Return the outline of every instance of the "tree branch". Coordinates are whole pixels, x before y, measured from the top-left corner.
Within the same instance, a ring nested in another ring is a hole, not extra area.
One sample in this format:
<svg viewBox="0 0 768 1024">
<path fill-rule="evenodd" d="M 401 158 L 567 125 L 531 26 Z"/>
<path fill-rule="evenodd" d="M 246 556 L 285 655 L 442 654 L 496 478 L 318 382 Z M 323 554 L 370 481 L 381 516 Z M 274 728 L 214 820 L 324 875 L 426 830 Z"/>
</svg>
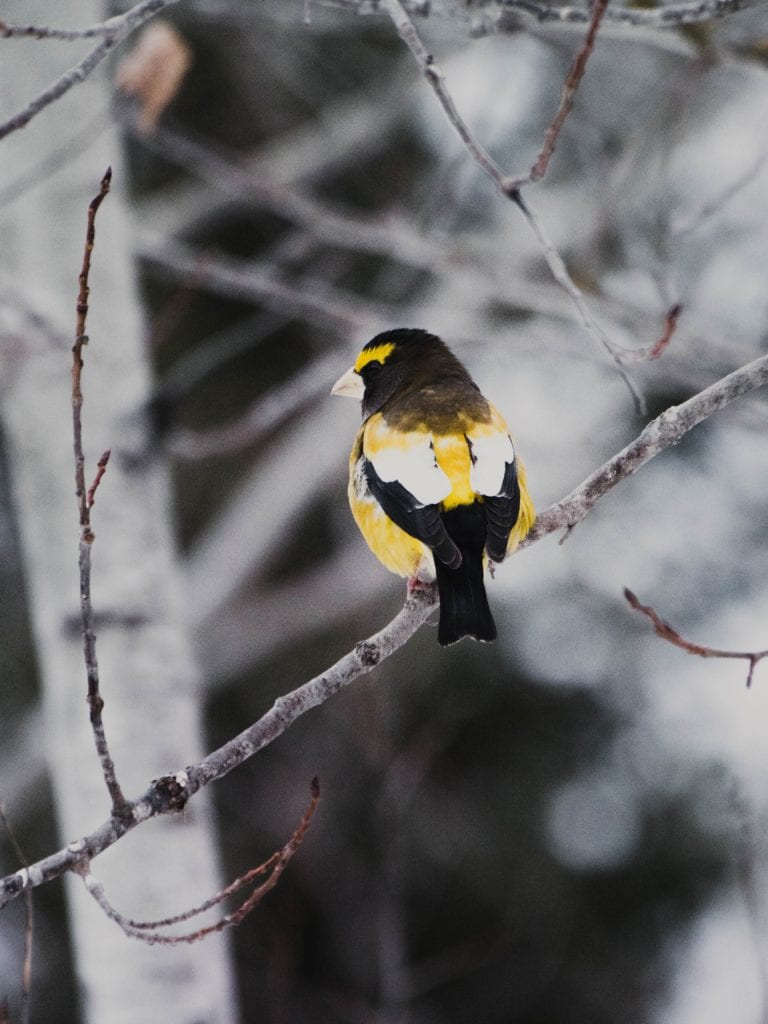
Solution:
<svg viewBox="0 0 768 1024">
<path fill-rule="evenodd" d="M 520 544 L 521 549 L 562 527 L 569 531 L 586 517 L 599 499 L 620 481 L 632 475 L 647 462 L 668 447 L 677 444 L 687 432 L 708 417 L 744 394 L 768 383 L 768 355 L 764 355 L 728 375 L 680 405 L 671 407 L 647 425 L 637 438 L 592 474 L 562 500 L 541 513 L 529 534 Z"/>
<path fill-rule="evenodd" d="M 7 37 L 20 36 L 32 36 L 36 38 L 72 39 L 102 36 L 101 40 L 87 55 L 29 103 L 25 108 L 0 125 L 0 139 L 24 127 L 39 113 L 66 93 L 75 85 L 85 81 L 111 50 L 142 24 L 161 10 L 179 0 L 145 0 L 123 14 L 98 25 L 79 30 L 63 30 L 29 27 L 19 28 L 0 22 L 0 35 Z"/>
<path fill-rule="evenodd" d="M 109 901 L 102 885 L 91 872 L 89 860 L 85 859 L 74 869 L 82 878 L 86 889 L 106 915 L 118 925 L 126 936 L 136 938 L 150 945 L 174 945 L 197 942 L 210 935 L 240 924 L 260 903 L 265 895 L 274 888 L 303 841 L 318 804 L 320 793 L 318 778 L 314 778 L 311 787 L 311 800 L 301 820 L 286 844 L 262 864 L 246 872 L 202 904 L 167 918 L 153 921 L 137 921 L 125 916 L 115 909 Z M 214 923 L 184 934 L 170 933 L 161 930 L 190 920 L 221 904 L 224 900 L 248 886 L 263 875 L 267 876 L 235 910 L 225 915 Z"/>
<path fill-rule="evenodd" d="M 663 29 L 704 22 L 730 15 L 754 6 L 757 0 L 695 0 L 691 3 L 666 5 L 651 9 L 614 5 L 609 7 L 605 15 L 605 21 L 635 27 L 647 27 Z M 531 14 L 541 23 L 552 22 L 587 24 L 591 17 L 590 9 L 586 7 L 552 5 L 531 0 L 502 0 L 496 6 L 502 10 L 522 11 Z"/>
<path fill-rule="evenodd" d="M 87 27 L 71 29 L 50 27 L 11 25 L 0 19 L 0 38 L 16 38 L 21 37 L 67 41 L 89 38 L 109 38 L 129 32 L 138 27 L 155 14 L 179 0 L 144 0 L 124 13 Z"/>
<path fill-rule="evenodd" d="M 667 5 L 650 9 L 617 5 L 609 6 L 604 20 L 623 26 L 668 29 L 723 18 L 755 6 L 758 0 L 693 0 L 693 2 Z M 504 28 L 503 14 L 511 12 L 520 12 L 531 15 L 540 23 L 589 24 L 592 12 L 588 6 L 559 6 L 533 0 L 488 0 L 481 8 L 491 22 L 495 18 L 499 28 Z M 403 7 L 413 16 L 426 18 L 432 14 L 449 18 L 466 17 L 466 12 L 457 4 L 446 2 L 429 3 L 424 0 L 403 0 Z M 358 15 L 375 15 L 381 13 L 382 3 L 378 0 L 312 0 L 318 5 L 342 9 Z"/>
<path fill-rule="evenodd" d="M 386 627 L 362 642 L 323 673 L 279 699 L 263 717 L 195 765 L 155 781 L 141 797 L 129 804 L 130 817 L 110 819 L 93 832 L 55 853 L 0 880 L 0 908 L 27 890 L 57 877 L 98 855 L 143 821 L 158 815 L 181 811 L 194 792 L 225 775 L 283 734 L 299 717 L 341 691 L 399 649 L 427 619 L 438 603 L 435 585 L 423 585 L 410 590 L 403 608 Z M 586 479 L 563 500 L 545 510 L 520 548 L 526 547 L 561 527 L 570 530 L 586 517 L 602 496 L 663 450 L 679 442 L 694 426 L 741 396 L 768 383 L 768 354 L 737 370 L 680 405 L 672 407 L 650 422 L 635 440 Z"/>
<path fill-rule="evenodd" d="M 539 181 L 546 174 L 550 160 L 554 152 L 560 131 L 574 103 L 576 92 L 586 69 L 587 62 L 593 51 L 599 27 L 608 5 L 608 0 L 594 0 L 589 28 L 584 43 L 576 55 L 564 84 L 559 105 L 554 117 L 546 131 L 543 146 L 536 161 L 526 176 L 515 179 L 507 188 L 518 189 L 525 184 Z"/>
<path fill-rule="evenodd" d="M 718 649 L 710 646 L 697 644 L 684 639 L 670 624 L 663 620 L 651 606 L 643 605 L 631 590 L 624 588 L 624 595 L 631 607 L 645 615 L 651 622 L 657 635 L 688 653 L 705 658 L 732 659 L 748 660 L 749 666 L 746 682 L 747 688 L 751 687 L 755 668 L 760 661 L 768 657 L 768 649 L 760 651 L 747 652 Z"/>
<path fill-rule="evenodd" d="M 95 219 L 100 206 L 110 190 L 112 173 L 109 167 L 102 179 L 99 192 L 89 204 L 86 235 L 76 306 L 75 342 L 72 348 L 72 413 L 76 495 L 78 501 L 80 533 L 79 547 L 80 601 L 84 656 L 88 683 L 87 698 L 90 709 L 90 720 L 102 772 L 112 803 L 112 813 L 118 817 L 131 814 L 128 803 L 117 780 L 114 763 L 110 754 L 102 718 L 103 702 L 100 690 L 93 608 L 91 598 L 91 550 L 94 537 L 91 527 L 91 510 L 98 485 L 106 469 L 109 452 L 105 452 L 98 464 L 96 477 L 90 489 L 86 490 L 85 477 L 85 462 L 82 439 L 82 414 L 83 396 L 81 382 L 83 365 L 82 351 L 87 342 L 86 325 L 89 306 L 89 280 L 92 253 L 95 240 Z"/>
<path fill-rule="evenodd" d="M 502 195 L 516 204 L 539 243 L 553 277 L 570 298 L 578 313 L 584 329 L 610 356 L 633 397 L 639 413 L 645 413 L 644 400 L 623 364 L 625 355 L 631 358 L 632 351 L 614 343 L 593 319 L 582 293 L 571 276 L 564 261 L 530 204 L 522 198 L 521 187 L 533 180 L 534 168 L 530 174 L 521 178 L 508 175 L 493 159 L 476 137 L 459 112 L 445 84 L 445 76 L 422 41 L 411 18 L 400 0 L 381 0 L 400 36 L 415 57 L 453 128 L 459 136 L 476 164 L 493 183 Z M 560 129 L 571 106 L 574 95 L 593 45 L 603 6 L 601 1 L 595 8 L 595 17 L 567 81 L 561 106 L 548 132 L 542 155 L 545 159 L 544 172 Z"/>
</svg>

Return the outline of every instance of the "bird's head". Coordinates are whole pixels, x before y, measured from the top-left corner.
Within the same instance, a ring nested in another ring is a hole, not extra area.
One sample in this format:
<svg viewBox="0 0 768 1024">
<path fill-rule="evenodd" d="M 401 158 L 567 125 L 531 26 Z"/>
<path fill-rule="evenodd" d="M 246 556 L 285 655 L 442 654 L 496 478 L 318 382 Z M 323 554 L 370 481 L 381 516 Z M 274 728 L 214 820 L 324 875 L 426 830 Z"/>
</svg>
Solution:
<svg viewBox="0 0 768 1024">
<path fill-rule="evenodd" d="M 400 328 L 378 334 L 363 347 L 354 364 L 333 386 L 331 394 L 361 399 L 364 419 L 379 410 L 390 397 L 403 385 L 418 385 L 456 366 L 460 366 L 440 338 L 423 330 Z"/>
</svg>

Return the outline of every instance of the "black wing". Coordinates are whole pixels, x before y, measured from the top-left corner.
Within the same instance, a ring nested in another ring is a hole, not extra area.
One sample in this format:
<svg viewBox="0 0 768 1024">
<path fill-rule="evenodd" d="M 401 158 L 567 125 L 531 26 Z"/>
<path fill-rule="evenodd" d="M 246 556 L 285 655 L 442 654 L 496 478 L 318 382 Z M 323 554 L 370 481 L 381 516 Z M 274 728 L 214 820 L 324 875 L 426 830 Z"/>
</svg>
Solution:
<svg viewBox="0 0 768 1024">
<path fill-rule="evenodd" d="M 437 505 L 421 505 L 414 496 L 398 481 L 385 482 L 380 478 L 371 462 L 363 456 L 363 471 L 370 491 L 388 517 L 405 532 L 422 542 L 431 549 L 435 557 L 451 568 L 456 568 L 461 564 L 462 558 L 459 549 L 447 533 Z"/>
<path fill-rule="evenodd" d="M 506 555 L 509 536 L 519 516 L 521 496 L 515 461 L 507 463 L 501 489 L 498 495 L 485 498 L 487 525 L 486 549 L 488 556 L 493 562 L 501 563 Z"/>
</svg>

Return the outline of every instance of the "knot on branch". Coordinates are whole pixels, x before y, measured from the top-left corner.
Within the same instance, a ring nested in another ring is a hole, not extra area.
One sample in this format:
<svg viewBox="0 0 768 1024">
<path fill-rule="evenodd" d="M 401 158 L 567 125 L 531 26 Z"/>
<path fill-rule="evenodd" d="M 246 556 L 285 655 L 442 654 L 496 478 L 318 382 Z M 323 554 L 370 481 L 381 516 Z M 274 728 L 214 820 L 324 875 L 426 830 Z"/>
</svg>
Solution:
<svg viewBox="0 0 768 1024">
<path fill-rule="evenodd" d="M 381 651 L 377 645 L 368 641 L 361 641 L 355 646 L 355 651 L 363 667 L 367 668 L 371 668 L 377 665 L 381 657 Z"/>
<path fill-rule="evenodd" d="M 18 872 L 4 881 L 4 890 L 5 894 L 8 898 L 12 898 L 18 895 L 27 887 L 28 875 L 27 869 L 23 868 Z"/>
<path fill-rule="evenodd" d="M 167 813 L 178 813 L 183 811 L 190 796 L 189 779 L 187 773 L 182 771 L 175 774 L 161 777 L 153 782 L 149 798 L 153 811 L 158 814 Z"/>
</svg>

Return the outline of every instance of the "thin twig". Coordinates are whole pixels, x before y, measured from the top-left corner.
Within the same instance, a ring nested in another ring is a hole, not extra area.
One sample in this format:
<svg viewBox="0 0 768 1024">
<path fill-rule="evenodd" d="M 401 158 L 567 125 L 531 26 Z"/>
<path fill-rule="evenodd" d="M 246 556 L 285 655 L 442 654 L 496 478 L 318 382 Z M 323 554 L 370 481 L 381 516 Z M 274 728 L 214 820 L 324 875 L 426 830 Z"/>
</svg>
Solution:
<svg viewBox="0 0 768 1024">
<path fill-rule="evenodd" d="M 83 860 L 75 870 L 81 875 L 87 890 L 107 916 L 116 923 L 127 936 L 136 938 L 150 945 L 175 945 L 200 941 L 209 935 L 240 924 L 278 883 L 288 864 L 302 843 L 318 805 L 320 792 L 318 778 L 312 780 L 310 802 L 299 824 L 284 847 L 262 864 L 250 870 L 200 905 L 167 918 L 154 921 L 136 921 L 126 917 L 116 910 L 109 901 L 102 885 L 90 871 L 90 860 Z M 181 934 L 169 934 L 160 930 L 189 920 L 222 903 L 226 898 L 251 884 L 257 878 L 267 874 L 266 878 L 234 911 L 224 916 L 218 921 L 195 931 Z"/>
<path fill-rule="evenodd" d="M 546 131 L 543 146 L 536 161 L 527 174 L 514 180 L 508 187 L 518 189 L 524 185 L 541 180 L 547 172 L 548 166 L 555 149 L 560 131 L 573 105 L 579 85 L 586 69 L 587 62 L 593 51 L 598 30 L 609 0 L 594 0 L 589 27 L 585 40 L 576 55 L 564 83 L 558 108 L 553 119 Z"/>
<path fill-rule="evenodd" d="M 95 502 L 95 495 L 101 481 L 105 473 L 111 453 L 111 449 L 107 449 L 102 455 L 97 464 L 97 471 L 94 479 L 90 487 L 87 492 L 86 506 L 89 511 L 93 506 Z"/>
<path fill-rule="evenodd" d="M 145 0 L 123 14 L 99 25 L 80 30 L 63 30 L 35 28 L 30 25 L 19 30 L 0 21 L 0 35 L 30 35 L 40 38 L 70 39 L 102 36 L 100 42 L 84 57 L 35 98 L 22 110 L 0 125 L 0 139 L 26 126 L 34 117 L 76 85 L 85 81 L 111 50 L 141 25 L 160 10 L 179 0 Z"/>
<path fill-rule="evenodd" d="M 760 661 L 768 656 L 768 649 L 755 652 L 743 652 L 719 649 L 706 645 L 698 644 L 684 639 L 670 624 L 663 620 L 651 606 L 643 605 L 632 591 L 625 587 L 624 595 L 631 607 L 645 615 L 651 621 L 658 636 L 688 653 L 705 658 L 736 659 L 749 661 L 749 666 L 746 683 L 747 688 L 751 687 L 755 667 Z"/>
<path fill-rule="evenodd" d="M 678 321 L 683 309 L 681 303 L 676 303 L 669 310 L 666 315 L 664 327 L 662 333 L 655 343 L 647 348 L 635 350 L 623 356 L 623 361 L 640 360 L 655 360 L 662 355 L 668 346 L 677 328 Z"/>
<path fill-rule="evenodd" d="M 674 217 L 670 226 L 671 233 L 678 238 L 696 230 L 710 218 L 720 213 L 725 206 L 751 184 L 759 175 L 768 159 L 768 148 L 763 148 L 749 167 L 721 189 L 719 193 L 691 212 Z M 760 136 L 764 138 L 766 131 L 766 125 L 764 121 L 762 126 L 757 129 Z"/>
<path fill-rule="evenodd" d="M 594 319 L 581 291 L 572 278 L 560 254 L 546 232 L 540 219 L 528 202 L 524 201 L 520 192 L 516 191 L 512 198 L 522 213 L 538 241 L 553 277 L 570 298 L 580 316 L 583 327 L 611 358 L 631 394 L 639 415 L 646 415 L 646 406 L 644 397 L 623 365 L 624 361 L 632 357 L 633 350 L 615 344 Z"/>
<path fill-rule="evenodd" d="M 182 810 L 191 796 L 201 788 L 221 778 L 282 735 L 300 716 L 331 698 L 403 646 L 437 607 L 438 600 L 434 584 L 412 588 L 402 609 L 387 626 L 357 646 L 320 675 L 278 699 L 264 716 L 192 767 L 155 781 L 141 797 L 129 804 L 130 816 L 110 819 L 88 835 L 49 856 L 0 880 L 0 908 L 29 888 L 36 887 L 75 868 L 86 857 L 90 860 L 116 843 L 126 833 L 148 818 Z M 742 367 L 679 406 L 671 407 L 650 423 L 633 442 L 588 477 L 563 500 L 543 511 L 520 548 L 526 547 L 558 529 L 571 529 L 586 517 L 602 496 L 663 450 L 678 443 L 697 424 L 746 393 L 768 384 L 768 354 Z"/>
<path fill-rule="evenodd" d="M 34 921 L 33 911 L 32 890 L 25 892 L 25 925 L 21 991 L 21 1024 L 29 1024 L 31 1008 L 31 991 Z M 18 859 L 24 866 L 28 867 L 27 860 L 7 816 L 4 804 L 0 800 L 0 819 Z"/>
<path fill-rule="evenodd" d="M 564 261 L 529 203 L 522 198 L 521 185 L 526 183 L 528 178 L 521 179 L 506 174 L 478 140 L 459 112 L 447 88 L 444 75 L 425 46 L 412 20 L 400 0 L 383 0 L 383 5 L 388 12 L 399 35 L 412 52 L 442 107 L 451 125 L 461 139 L 476 164 L 494 184 L 501 194 L 515 203 L 538 241 L 553 277 L 570 298 L 587 333 L 610 355 L 627 386 L 640 413 L 644 413 L 644 404 L 641 394 L 622 364 L 622 355 L 631 351 L 613 343 L 593 319 L 581 292 L 568 271 Z M 568 111 L 566 110 L 557 129 L 561 127 Z M 599 17 L 595 24 L 595 32 L 599 23 Z M 594 36 L 591 31 L 588 40 Z"/>
<path fill-rule="evenodd" d="M 107 450 L 99 461 L 96 477 L 90 489 L 86 491 L 85 476 L 85 461 L 82 439 L 82 413 L 83 397 L 82 386 L 83 348 L 87 343 L 86 326 L 89 304 L 89 277 L 95 237 L 95 219 L 100 206 L 110 190 L 112 171 L 108 168 L 102 179 L 99 192 L 89 204 L 86 235 L 76 308 L 75 342 L 72 348 L 72 403 L 76 496 L 78 501 L 80 533 L 79 551 L 80 601 L 84 654 L 88 686 L 87 699 L 90 709 L 90 720 L 104 779 L 112 801 L 112 812 L 117 818 L 131 813 L 116 777 L 114 763 L 110 755 L 102 718 L 104 703 L 100 693 L 99 675 L 91 596 L 91 549 L 94 537 L 91 527 L 90 513 L 96 490 L 105 470 L 109 455 Z"/>
<path fill-rule="evenodd" d="M 400 37 L 412 52 L 441 105 L 451 125 L 459 135 L 477 165 L 497 186 L 506 195 L 505 189 L 509 179 L 502 169 L 484 148 L 460 114 L 445 84 L 445 76 L 422 41 L 411 18 L 399 0 L 383 0 L 382 6 L 387 10 Z"/>
</svg>

